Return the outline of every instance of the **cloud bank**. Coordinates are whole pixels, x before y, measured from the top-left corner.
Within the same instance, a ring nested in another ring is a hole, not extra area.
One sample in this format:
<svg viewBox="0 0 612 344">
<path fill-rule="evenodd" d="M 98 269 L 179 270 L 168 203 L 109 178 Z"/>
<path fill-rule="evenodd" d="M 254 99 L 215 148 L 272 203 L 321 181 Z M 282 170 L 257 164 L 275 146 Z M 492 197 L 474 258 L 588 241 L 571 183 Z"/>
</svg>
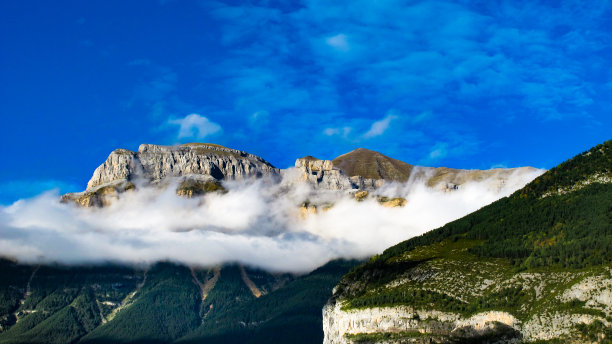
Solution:
<svg viewBox="0 0 612 344">
<path fill-rule="evenodd" d="M 358 203 L 348 194 L 313 190 L 306 184 L 272 183 L 264 180 L 225 183 L 227 194 L 209 194 L 199 199 L 187 199 L 176 196 L 172 187 L 165 190 L 146 188 L 124 194 L 108 208 L 87 209 L 59 203 L 57 191 L 50 191 L 30 199 L 24 199 L 6 207 L 0 207 L 0 253 L 23 262 L 55 262 L 71 264 L 114 262 L 131 264 L 150 263 L 161 260 L 170 260 L 192 265 L 207 266 L 229 262 L 237 262 L 274 271 L 307 272 L 334 258 L 362 258 L 378 253 L 392 245 L 435 228 L 469 213 L 518 189 L 543 172 L 535 171 L 528 173 L 516 173 L 500 188 L 493 180 L 464 184 L 458 191 L 446 192 L 426 187 L 421 181 L 387 185 L 378 192 L 382 195 L 404 197 L 409 201 L 404 208 L 383 208 L 373 198 Z M 321 204 L 335 204 L 331 209 L 306 216 L 301 213 L 300 206 L 305 199 Z"/>
</svg>

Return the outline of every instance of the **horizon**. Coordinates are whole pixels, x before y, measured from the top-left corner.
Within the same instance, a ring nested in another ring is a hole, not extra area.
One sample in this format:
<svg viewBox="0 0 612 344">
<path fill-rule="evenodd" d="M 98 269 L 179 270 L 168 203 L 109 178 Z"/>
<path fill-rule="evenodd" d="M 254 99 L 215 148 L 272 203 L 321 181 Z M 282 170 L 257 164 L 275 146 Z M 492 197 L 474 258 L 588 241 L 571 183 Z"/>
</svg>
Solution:
<svg viewBox="0 0 612 344">
<path fill-rule="evenodd" d="M 170 145 L 203 140 L 258 155 L 279 168 L 291 167 L 297 158 L 309 155 L 328 160 L 362 147 L 414 165 L 468 169 L 529 166 L 548 169 L 611 138 L 609 57 L 612 53 L 612 6 L 604 2 L 568 2 L 561 4 L 514 2 L 500 4 L 447 1 L 327 3 L 313 0 L 288 4 L 273 2 L 160 1 L 156 2 L 3 2 L 0 11 L 0 43 L 5 48 L 0 60 L 3 82 L 8 86 L 0 95 L 0 110 L 4 124 L 0 154 L 13 159 L 0 170 L 0 204 L 9 204 L 57 187 L 62 193 L 82 190 L 94 171 L 115 148 L 134 150 L 142 143 Z"/>
</svg>

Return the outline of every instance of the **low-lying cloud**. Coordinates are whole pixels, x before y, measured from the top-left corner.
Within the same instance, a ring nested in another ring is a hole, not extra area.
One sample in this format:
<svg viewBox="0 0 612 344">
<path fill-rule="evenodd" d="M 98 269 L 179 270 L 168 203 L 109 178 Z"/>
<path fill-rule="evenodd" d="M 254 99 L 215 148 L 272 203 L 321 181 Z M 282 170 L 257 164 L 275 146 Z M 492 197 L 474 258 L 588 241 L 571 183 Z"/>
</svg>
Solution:
<svg viewBox="0 0 612 344">
<path fill-rule="evenodd" d="M 57 191 L 50 191 L 30 199 L 24 199 L 6 207 L 0 207 L 0 253 L 27 263 L 54 262 L 73 264 L 113 262 L 133 264 L 150 263 L 161 260 L 170 260 L 192 265 L 208 266 L 229 262 L 237 262 L 274 271 L 307 272 L 334 258 L 362 258 L 378 253 L 392 245 L 447 223 L 511 193 L 539 175 L 542 170 L 513 174 L 501 187 L 492 180 L 468 183 L 451 192 L 429 188 L 417 181 L 401 184 L 389 184 L 378 191 L 381 195 L 405 197 L 408 201 L 404 207 L 385 208 L 372 198 L 357 203 L 348 193 L 323 191 L 316 192 L 307 185 L 288 185 L 263 180 L 225 183 L 228 192 L 224 194 L 208 194 L 200 198 L 187 199 L 176 196 L 172 187 L 165 190 L 150 187 L 123 194 L 110 206 L 101 209 L 79 208 L 73 205 L 60 203 Z M 307 199 L 314 204 L 334 204 L 331 209 L 304 216 L 299 206 Z"/>
</svg>

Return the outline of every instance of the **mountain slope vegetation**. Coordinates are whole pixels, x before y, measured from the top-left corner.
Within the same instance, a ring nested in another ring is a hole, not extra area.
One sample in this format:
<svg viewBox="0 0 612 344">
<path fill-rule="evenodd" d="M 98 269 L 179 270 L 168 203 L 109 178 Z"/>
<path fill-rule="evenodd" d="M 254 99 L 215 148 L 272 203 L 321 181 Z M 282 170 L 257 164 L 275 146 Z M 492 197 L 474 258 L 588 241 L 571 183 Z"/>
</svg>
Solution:
<svg viewBox="0 0 612 344">
<path fill-rule="evenodd" d="M 320 342 L 323 337 L 321 326 L 321 308 L 330 296 L 332 288 L 358 261 L 334 261 L 306 275 L 297 277 L 287 274 L 271 274 L 261 270 L 234 265 L 212 268 L 192 268 L 167 262 L 157 263 L 145 271 L 134 267 L 112 266 L 78 267 L 20 265 L 8 260 L 0 260 L 1 283 L 0 298 L 1 320 L 0 343 L 170 343 L 177 342 L 188 343 L 204 341 L 208 343 L 267 343 L 277 338 L 287 342 L 304 343 Z"/>
<path fill-rule="evenodd" d="M 386 313 L 394 324 L 393 332 L 404 331 L 404 339 L 394 336 L 396 343 L 422 332 L 425 341 L 480 340 L 478 336 L 508 340 L 535 341 L 539 340 L 584 341 L 591 337 L 612 341 L 612 194 L 612 141 L 607 141 L 550 170 L 517 192 L 458 220 L 418 237 L 408 240 L 388 249 L 365 264 L 356 268 L 344 277 L 326 308 L 326 322 L 334 323 L 326 331 L 326 343 L 365 342 L 388 340 L 387 331 L 378 324 L 364 322 L 361 329 L 338 328 L 339 319 L 358 319 L 374 312 Z M 504 324 L 503 329 L 491 330 L 492 323 Z M 424 321 L 418 321 L 424 317 L 435 323 L 434 329 Z M 403 310 L 415 318 L 401 319 Z M 490 328 L 488 333 L 477 332 L 475 328 Z M 471 337 L 461 337 L 461 333 L 471 333 Z M 376 337 L 366 333 L 380 333 Z"/>
</svg>

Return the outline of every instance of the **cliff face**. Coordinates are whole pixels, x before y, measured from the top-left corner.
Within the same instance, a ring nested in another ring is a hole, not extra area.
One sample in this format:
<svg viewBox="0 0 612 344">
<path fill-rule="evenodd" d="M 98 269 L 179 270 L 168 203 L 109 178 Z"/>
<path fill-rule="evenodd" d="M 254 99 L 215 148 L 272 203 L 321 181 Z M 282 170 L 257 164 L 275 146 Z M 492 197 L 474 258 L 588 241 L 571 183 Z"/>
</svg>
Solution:
<svg viewBox="0 0 612 344">
<path fill-rule="evenodd" d="M 309 183 L 317 189 L 338 190 L 370 189 L 379 187 L 383 185 L 384 180 L 380 179 L 379 180 L 367 178 L 360 176 L 355 176 L 349 177 L 341 170 L 334 166 L 333 162 L 329 160 L 321 160 L 311 157 L 296 159 L 295 167 L 300 173 L 298 180 Z"/>
<path fill-rule="evenodd" d="M 208 192 L 225 192 L 219 181 L 224 180 L 239 180 L 278 175 L 280 171 L 260 157 L 241 151 L 212 144 L 204 144 L 195 143 L 178 146 L 165 146 L 146 144 L 141 144 L 137 152 L 122 149 L 118 149 L 112 152 L 103 164 L 94 171 L 85 191 L 77 193 L 70 193 L 61 197 L 63 202 L 73 202 L 81 206 L 89 207 L 96 206 L 107 206 L 123 192 L 134 190 L 136 181 L 145 185 L 163 185 L 167 179 L 175 178 L 178 182 L 177 194 L 181 196 L 192 197 L 204 194 Z"/>
<path fill-rule="evenodd" d="M 394 334 L 387 336 L 386 342 L 395 342 L 402 343 L 407 340 L 414 343 L 476 342 L 480 339 L 495 336 L 498 341 L 503 339 L 510 341 L 521 339 L 520 322 L 509 313 L 494 311 L 477 314 L 471 317 L 463 317 L 457 314 L 432 310 L 417 310 L 413 308 L 404 306 L 390 307 L 379 307 L 342 311 L 340 303 L 326 305 L 323 310 L 324 344 L 349 344 L 360 340 L 368 342 L 376 342 L 376 333 L 384 332 Z"/>
<path fill-rule="evenodd" d="M 158 182 L 167 177 L 178 177 L 188 175 L 209 175 L 218 180 L 237 180 L 278 174 L 279 170 L 263 159 L 259 157 L 245 152 L 211 144 L 192 144 L 177 146 L 165 146 L 145 144 L 139 146 L 138 153 L 120 149 L 113 151 L 102 165 L 97 168 L 87 186 L 88 190 L 97 186 L 118 180 L 139 178 L 152 183 Z"/>
<path fill-rule="evenodd" d="M 168 186 L 170 178 L 178 182 L 177 194 L 186 197 L 197 197 L 209 192 L 225 191 L 220 181 L 250 179 L 283 174 L 289 185 L 307 182 L 316 190 L 323 190 L 349 192 L 378 189 L 387 183 L 413 181 L 438 189 L 452 192 L 468 182 L 487 180 L 490 187 L 500 189 L 513 174 L 528 172 L 530 168 L 479 170 L 463 170 L 413 166 L 372 151 L 359 149 L 341 156 L 333 160 L 320 160 L 310 156 L 297 159 L 294 168 L 281 171 L 260 157 L 240 151 L 213 144 L 194 143 L 177 146 L 166 146 L 142 144 L 136 152 L 120 149 L 111 152 L 105 162 L 96 169 L 83 192 L 64 195 L 61 200 L 88 207 L 108 205 L 123 192 L 133 190 L 142 185 Z M 389 206 L 403 206 L 406 202 L 390 202 L 386 201 L 380 203 Z"/>
<path fill-rule="evenodd" d="M 612 277 L 610 269 L 599 269 L 575 274 L 565 273 L 525 273 L 513 275 L 506 279 L 488 276 L 480 281 L 463 282 L 469 276 L 456 273 L 446 280 L 441 274 L 441 269 L 429 269 L 424 267 L 388 284 L 383 288 L 395 288 L 421 280 L 430 286 L 425 289 L 467 300 L 473 297 L 481 297 L 489 291 L 498 292 L 512 288 L 531 295 L 519 309 L 505 311 L 513 307 L 509 298 L 499 304 L 500 310 L 492 310 L 470 313 L 460 311 L 440 310 L 435 307 L 396 305 L 352 308 L 347 298 L 336 294 L 323 309 L 324 344 L 348 344 L 357 342 L 412 343 L 433 343 L 478 342 L 486 338 L 498 343 L 511 343 L 554 340 L 562 340 L 569 343 L 585 343 L 584 329 L 590 326 L 596 330 L 612 326 L 610 319 L 612 304 Z M 473 272 L 484 269 L 491 271 L 491 266 L 477 264 Z M 600 341 L 603 334 L 594 334 Z M 462 283 L 460 287 L 451 283 Z"/>
</svg>

